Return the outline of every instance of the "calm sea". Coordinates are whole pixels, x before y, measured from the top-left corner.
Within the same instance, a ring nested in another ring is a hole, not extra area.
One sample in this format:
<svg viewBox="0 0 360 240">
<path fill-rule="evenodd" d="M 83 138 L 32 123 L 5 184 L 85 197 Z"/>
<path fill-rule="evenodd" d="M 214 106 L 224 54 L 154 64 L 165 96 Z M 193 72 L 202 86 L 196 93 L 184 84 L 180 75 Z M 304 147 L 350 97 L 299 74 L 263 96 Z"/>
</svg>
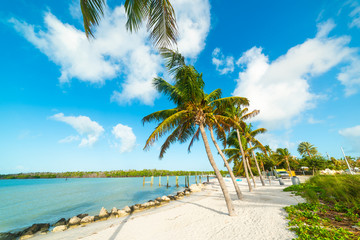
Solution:
<svg viewBox="0 0 360 240">
<path fill-rule="evenodd" d="M 154 184 L 152 188 L 150 185 L 150 178 L 146 178 L 146 184 L 143 188 L 143 178 L 92 178 L 46 179 L 0 180 L 0 232 L 4 232 L 20 230 L 35 223 L 54 223 L 61 218 L 69 218 L 84 212 L 90 215 L 95 215 L 99 213 L 101 207 L 105 207 L 109 212 L 113 206 L 120 209 L 127 205 L 132 205 L 136 203 L 143 203 L 149 200 L 176 192 L 182 190 L 184 186 L 184 177 L 179 177 L 179 189 L 175 185 L 175 177 L 170 177 L 170 183 L 171 187 L 166 188 L 166 177 L 162 177 L 162 186 L 159 188 L 159 181 L 158 177 L 154 177 Z M 190 179 L 190 184 L 195 182 L 194 175 Z"/>
</svg>

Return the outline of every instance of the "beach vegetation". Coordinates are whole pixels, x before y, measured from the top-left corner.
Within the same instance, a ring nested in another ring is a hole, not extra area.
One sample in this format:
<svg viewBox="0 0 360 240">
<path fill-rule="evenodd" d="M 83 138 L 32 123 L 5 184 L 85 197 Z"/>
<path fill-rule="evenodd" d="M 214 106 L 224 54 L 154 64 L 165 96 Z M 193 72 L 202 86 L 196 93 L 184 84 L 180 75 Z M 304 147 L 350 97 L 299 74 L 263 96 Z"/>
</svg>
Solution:
<svg viewBox="0 0 360 240">
<path fill-rule="evenodd" d="M 307 202 L 296 205 L 285 207 L 288 215 L 290 229 L 297 233 L 298 239 L 360 239 L 360 233 L 356 228 L 359 222 L 360 206 L 360 175 L 338 175 L 332 176 L 318 175 L 311 178 L 305 183 L 298 185 L 293 185 L 284 189 L 284 191 L 290 191 L 305 198 Z"/>
</svg>

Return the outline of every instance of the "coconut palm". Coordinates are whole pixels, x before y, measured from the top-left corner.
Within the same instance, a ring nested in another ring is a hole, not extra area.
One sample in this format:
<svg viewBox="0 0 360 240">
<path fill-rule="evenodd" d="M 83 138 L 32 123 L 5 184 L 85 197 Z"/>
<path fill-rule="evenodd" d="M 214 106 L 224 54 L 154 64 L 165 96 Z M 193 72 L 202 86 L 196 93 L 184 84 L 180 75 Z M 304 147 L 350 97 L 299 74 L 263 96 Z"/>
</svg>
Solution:
<svg viewBox="0 0 360 240">
<path fill-rule="evenodd" d="M 265 128 L 260 128 L 253 130 L 252 130 L 251 126 L 252 128 L 251 124 L 246 124 L 246 122 L 243 128 L 243 134 L 246 140 L 250 147 L 251 148 L 253 147 L 252 144 L 253 143 L 261 148 L 264 148 L 262 144 L 255 138 L 258 134 L 263 133 L 267 131 Z M 263 186 L 265 185 L 264 179 L 263 179 L 259 165 L 256 157 L 254 151 L 251 151 L 252 155 L 256 165 L 259 176 Z"/>
<path fill-rule="evenodd" d="M 313 145 L 308 142 L 301 142 L 298 146 L 298 147 L 297 151 L 300 152 L 298 153 L 304 157 L 307 154 L 311 159 L 317 152 L 317 148 Z"/>
<path fill-rule="evenodd" d="M 285 161 L 287 165 L 288 169 L 289 172 L 291 177 L 293 177 L 291 170 L 289 161 L 292 161 L 298 163 L 295 159 L 290 153 L 287 148 L 278 148 L 275 153 L 274 156 L 277 160 L 278 161 L 277 165 L 278 165 Z"/>
<path fill-rule="evenodd" d="M 124 5 L 127 16 L 126 28 L 131 32 L 137 31 L 145 20 L 147 24 L 147 29 L 150 34 L 150 39 L 153 41 L 154 45 L 160 49 L 176 45 L 176 41 L 178 34 L 175 15 L 175 12 L 169 0 L 126 0 Z M 83 21 L 85 32 L 87 37 L 94 37 L 93 32 L 93 28 L 98 25 L 101 19 L 104 15 L 104 10 L 106 6 L 106 0 L 80 0 L 81 11 L 83 16 Z"/>
<path fill-rule="evenodd" d="M 149 137 L 146 142 L 144 149 L 148 149 L 155 141 L 166 134 L 169 134 L 162 146 L 159 157 L 162 158 L 171 144 L 177 142 L 184 142 L 191 138 L 190 146 L 198 134 L 202 134 L 201 135 L 210 164 L 213 168 L 223 193 L 230 216 L 234 216 L 235 214 L 229 193 L 211 152 L 205 129 L 214 125 L 214 120 L 221 122 L 230 122 L 229 118 L 214 115 L 214 107 L 224 104 L 242 104 L 245 99 L 237 97 L 220 98 L 222 90 L 218 89 L 206 95 L 204 91 L 204 82 L 202 78 L 202 74 L 198 73 L 193 66 L 184 64 L 184 60 L 180 54 L 168 50 L 163 55 L 167 61 L 166 65 L 174 79 L 174 84 L 171 84 L 159 77 L 154 79 L 154 85 L 157 90 L 167 96 L 176 106 L 176 108 L 158 111 L 148 115 L 143 118 L 143 123 L 154 121 L 159 123 Z"/>
<path fill-rule="evenodd" d="M 238 142 L 241 142 L 240 131 L 244 131 L 243 130 L 241 126 L 243 126 L 245 120 L 257 115 L 259 113 L 258 109 L 251 112 L 248 112 L 248 108 L 244 108 L 243 109 L 241 105 L 228 105 L 226 111 L 226 115 L 231 118 L 232 118 L 235 123 L 236 123 L 233 127 L 233 128 L 236 132 Z M 249 189 L 250 193 L 252 191 L 252 187 L 250 182 L 248 170 L 252 171 L 251 170 L 250 168 L 249 170 L 246 163 L 247 159 L 245 155 L 244 149 L 242 144 L 239 145 L 239 146 L 242 157 L 242 158 L 244 162 L 243 167 L 244 165 L 245 174 L 248 184 Z M 256 186 L 254 183 L 254 187 Z"/>
</svg>

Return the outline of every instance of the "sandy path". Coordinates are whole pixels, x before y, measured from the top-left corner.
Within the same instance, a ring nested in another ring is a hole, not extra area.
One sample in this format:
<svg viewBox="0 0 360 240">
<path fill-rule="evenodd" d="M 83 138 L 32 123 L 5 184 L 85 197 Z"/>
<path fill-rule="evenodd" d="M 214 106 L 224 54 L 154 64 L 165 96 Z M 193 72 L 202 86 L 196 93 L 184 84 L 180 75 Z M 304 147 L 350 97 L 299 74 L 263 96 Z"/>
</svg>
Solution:
<svg viewBox="0 0 360 240">
<path fill-rule="evenodd" d="M 237 200 L 236 194 L 231 185 L 230 179 L 226 179 L 227 184 L 238 216 L 234 217 L 228 217 L 226 206 L 219 186 L 217 182 L 207 185 L 206 190 L 199 193 L 195 193 L 190 196 L 178 201 L 173 201 L 167 205 L 159 208 L 133 214 L 126 217 L 99 222 L 58 233 L 50 233 L 46 235 L 39 236 L 32 239 L 48 239 L 55 240 L 66 239 L 105 240 L 125 239 L 129 240 L 154 239 L 160 240 L 177 239 L 193 240 L 202 239 L 249 239 L 254 240 L 259 239 L 291 239 L 295 237 L 293 233 L 287 230 L 287 222 L 285 218 L 286 214 L 282 207 L 295 204 L 304 200 L 291 194 L 281 190 L 291 184 L 289 180 L 285 182 L 286 186 L 280 186 L 278 182 L 272 182 L 272 185 L 263 187 L 258 182 L 258 187 L 250 194 L 244 182 L 239 184 L 244 196 L 244 201 Z"/>
</svg>

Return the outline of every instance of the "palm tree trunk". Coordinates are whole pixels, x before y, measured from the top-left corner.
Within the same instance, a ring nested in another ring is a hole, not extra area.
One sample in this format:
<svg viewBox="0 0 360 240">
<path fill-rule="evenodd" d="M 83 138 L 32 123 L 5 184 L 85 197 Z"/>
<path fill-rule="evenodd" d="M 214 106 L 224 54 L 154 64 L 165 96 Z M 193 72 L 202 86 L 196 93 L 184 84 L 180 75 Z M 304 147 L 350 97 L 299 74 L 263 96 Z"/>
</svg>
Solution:
<svg viewBox="0 0 360 240">
<path fill-rule="evenodd" d="M 240 137 L 240 134 L 238 129 L 236 129 L 237 135 L 238 140 L 240 149 L 241 151 L 243 163 L 245 174 L 248 184 L 249 189 L 250 193 L 252 191 L 252 187 L 250 182 L 249 175 L 247 169 L 246 159 L 245 156 L 242 144 Z"/>
<path fill-rule="evenodd" d="M 251 168 L 250 162 L 248 158 L 246 158 L 246 162 L 251 176 L 254 184 L 254 188 L 256 188 L 256 184 L 254 176 L 252 171 Z"/>
<path fill-rule="evenodd" d="M 239 187 L 237 183 L 234 175 L 232 170 L 229 165 L 228 162 L 225 157 L 219 146 L 216 141 L 214 137 L 213 130 L 214 129 L 210 128 L 210 132 L 211 138 L 215 146 L 222 158 L 226 167 L 227 168 L 231 178 L 237 194 L 239 200 L 243 199 L 243 196 Z"/>
<path fill-rule="evenodd" d="M 286 164 L 287 162 L 289 173 L 290 171 L 290 176 L 293 177 L 290 167 L 290 165 L 288 160 L 286 157 Z"/>
<path fill-rule="evenodd" d="M 210 148 L 206 134 L 203 124 L 203 123 L 200 122 L 199 125 L 200 130 L 204 144 L 207 155 L 210 163 L 213 168 L 224 196 L 228 211 L 230 216 L 236 216 L 232 202 L 228 191 L 225 183 L 217 167 L 211 152 Z"/>
<path fill-rule="evenodd" d="M 254 151 L 251 151 L 255 161 L 256 165 L 260 178 L 262 185 L 265 186 L 265 183 L 262 176 L 261 171 L 259 167 L 259 165 L 256 158 Z M 252 145 L 250 141 L 249 144 L 250 148 L 252 148 Z"/>
</svg>

